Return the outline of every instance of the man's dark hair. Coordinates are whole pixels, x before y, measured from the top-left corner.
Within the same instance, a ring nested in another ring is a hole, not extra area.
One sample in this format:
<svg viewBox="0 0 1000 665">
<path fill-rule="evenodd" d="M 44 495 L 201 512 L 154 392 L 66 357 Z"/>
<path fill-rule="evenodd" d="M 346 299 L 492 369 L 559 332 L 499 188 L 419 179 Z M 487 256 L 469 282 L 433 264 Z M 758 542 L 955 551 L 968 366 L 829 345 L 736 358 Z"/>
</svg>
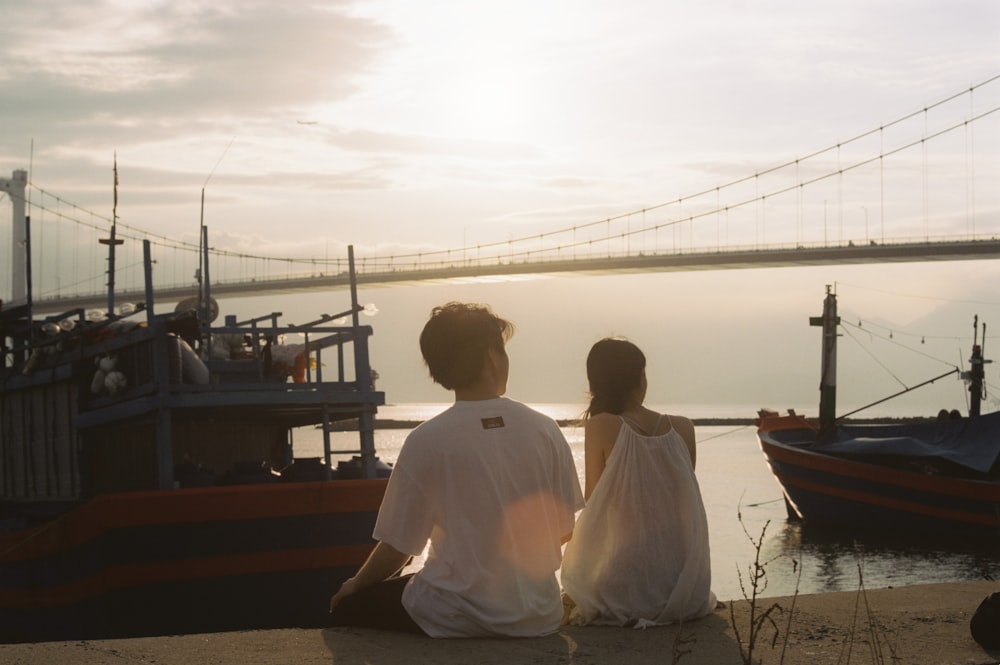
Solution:
<svg viewBox="0 0 1000 665">
<path fill-rule="evenodd" d="M 513 325 L 508 321 L 495 315 L 487 305 L 455 302 L 450 302 L 432 309 L 430 318 L 424 327 L 419 340 L 422 355 L 433 380 L 449 390 L 468 387 L 480 377 L 489 349 L 503 351 L 504 345 L 514 333 Z"/>
</svg>

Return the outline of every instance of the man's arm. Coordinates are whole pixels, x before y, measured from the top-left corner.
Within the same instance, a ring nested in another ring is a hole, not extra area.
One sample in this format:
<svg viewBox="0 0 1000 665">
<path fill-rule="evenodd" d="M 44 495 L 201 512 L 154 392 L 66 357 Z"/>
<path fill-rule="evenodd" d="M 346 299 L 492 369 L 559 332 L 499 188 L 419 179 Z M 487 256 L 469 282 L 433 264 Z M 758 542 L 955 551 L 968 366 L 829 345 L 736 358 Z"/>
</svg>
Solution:
<svg viewBox="0 0 1000 665">
<path fill-rule="evenodd" d="M 330 611 L 332 612 L 342 599 L 358 591 L 378 582 L 385 580 L 403 568 L 410 559 L 410 555 L 400 552 L 393 547 L 383 542 L 378 542 L 366 561 L 355 575 L 344 582 L 330 600 Z"/>
</svg>

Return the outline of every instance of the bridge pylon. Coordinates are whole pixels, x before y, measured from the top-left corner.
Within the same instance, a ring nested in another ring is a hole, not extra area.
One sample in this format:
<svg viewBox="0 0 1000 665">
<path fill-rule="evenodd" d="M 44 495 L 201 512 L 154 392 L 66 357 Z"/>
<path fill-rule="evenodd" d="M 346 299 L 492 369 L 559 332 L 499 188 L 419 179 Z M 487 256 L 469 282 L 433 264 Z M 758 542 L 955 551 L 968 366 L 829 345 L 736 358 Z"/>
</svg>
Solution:
<svg viewBox="0 0 1000 665">
<path fill-rule="evenodd" d="M 27 170 L 13 170 L 11 178 L 0 178 L 0 191 L 6 192 L 12 203 L 12 247 L 11 266 L 12 304 L 26 304 L 28 299 L 27 290 L 27 256 L 23 249 L 26 245 L 26 219 L 25 194 L 27 186 Z"/>
</svg>

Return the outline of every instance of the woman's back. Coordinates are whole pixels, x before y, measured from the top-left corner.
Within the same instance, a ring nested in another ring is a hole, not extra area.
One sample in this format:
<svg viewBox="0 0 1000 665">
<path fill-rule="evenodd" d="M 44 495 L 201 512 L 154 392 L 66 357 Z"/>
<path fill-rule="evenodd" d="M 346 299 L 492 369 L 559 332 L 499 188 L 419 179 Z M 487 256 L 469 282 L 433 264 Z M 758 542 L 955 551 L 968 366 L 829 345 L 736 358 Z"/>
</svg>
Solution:
<svg viewBox="0 0 1000 665">
<path fill-rule="evenodd" d="M 636 430 L 640 426 L 621 418 L 618 432 L 602 472 L 579 519 L 564 556 L 561 575 L 563 587 L 577 605 L 571 620 L 580 623 L 601 623 L 618 625 L 667 623 L 704 616 L 716 607 L 711 589 L 710 558 L 707 521 L 687 442 L 672 425 L 664 433 L 648 436 Z M 648 430 L 655 432 L 664 429 L 662 420 Z"/>
</svg>

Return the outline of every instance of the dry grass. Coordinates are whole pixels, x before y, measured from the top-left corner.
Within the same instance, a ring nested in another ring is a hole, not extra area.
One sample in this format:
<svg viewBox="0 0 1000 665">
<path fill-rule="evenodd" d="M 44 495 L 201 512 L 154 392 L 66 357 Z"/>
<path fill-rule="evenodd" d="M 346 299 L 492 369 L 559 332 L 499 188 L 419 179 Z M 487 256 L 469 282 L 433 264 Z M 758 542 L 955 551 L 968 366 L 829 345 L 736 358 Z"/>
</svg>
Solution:
<svg viewBox="0 0 1000 665">
<path fill-rule="evenodd" d="M 754 656 L 760 641 L 767 633 L 770 637 L 770 645 L 773 650 L 782 633 L 774 617 L 786 611 L 778 602 L 765 607 L 761 607 L 761 596 L 767 588 L 767 566 L 773 559 L 761 560 L 761 552 L 770 520 L 764 523 L 758 538 L 754 538 L 747 529 L 742 517 L 742 512 L 738 508 L 738 520 L 746 536 L 754 547 L 755 555 L 753 562 L 747 567 L 747 577 L 745 581 L 742 569 L 737 567 L 738 579 L 743 597 L 749 603 L 750 613 L 745 630 L 741 630 L 740 622 L 736 620 L 734 603 L 729 604 L 730 620 L 744 665 L 753 665 L 757 662 Z M 782 648 L 780 663 L 784 663 L 784 655 L 787 644 L 787 630 L 790 626 L 791 612 L 789 612 Z M 797 585 L 794 599 L 797 595 L 798 590 Z"/>
<path fill-rule="evenodd" d="M 768 644 L 771 653 L 776 655 L 779 665 L 784 665 L 788 651 L 788 643 L 792 630 L 802 571 L 799 561 L 793 558 L 793 570 L 797 575 L 795 589 L 787 609 L 777 602 L 767 605 L 761 598 L 767 587 L 767 565 L 782 555 L 762 561 L 762 549 L 770 521 L 765 522 L 757 539 L 746 529 L 740 510 L 738 513 L 739 522 L 755 551 L 754 561 L 747 567 L 745 580 L 743 570 L 737 569 L 741 592 L 749 607 L 749 619 L 744 623 L 737 621 L 733 603 L 729 604 L 730 620 L 744 665 L 757 665 L 763 662 L 761 648 Z M 852 657 L 859 658 L 867 646 L 867 662 L 877 665 L 896 664 L 904 662 L 898 651 L 898 644 L 892 640 L 869 603 L 864 583 L 862 555 L 858 554 L 858 590 L 855 608 L 838 663 L 850 665 Z M 777 616 L 786 614 L 783 626 L 779 627 Z"/>
</svg>

